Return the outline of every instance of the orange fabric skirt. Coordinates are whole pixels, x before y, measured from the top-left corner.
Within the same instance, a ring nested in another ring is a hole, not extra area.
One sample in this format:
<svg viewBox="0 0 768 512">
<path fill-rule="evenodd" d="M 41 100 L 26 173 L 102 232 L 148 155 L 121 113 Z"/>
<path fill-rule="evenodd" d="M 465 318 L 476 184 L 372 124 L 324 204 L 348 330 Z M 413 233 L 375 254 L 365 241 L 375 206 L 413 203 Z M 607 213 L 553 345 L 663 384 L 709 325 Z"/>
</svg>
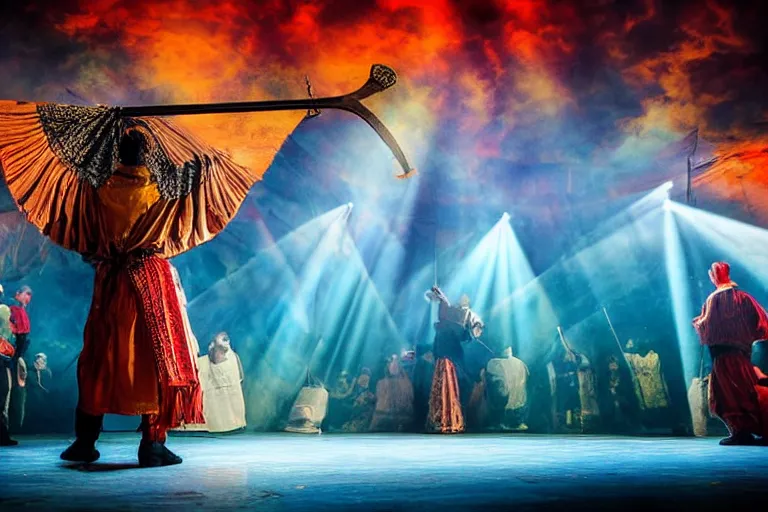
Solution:
<svg viewBox="0 0 768 512">
<path fill-rule="evenodd" d="M 106 413 L 128 415 L 155 414 L 159 413 L 159 383 L 153 346 L 150 334 L 139 314 L 139 298 L 126 267 L 121 265 L 99 264 L 95 278 L 93 300 L 84 332 L 84 345 L 78 363 L 79 407 L 86 414 L 99 415 Z"/>
<path fill-rule="evenodd" d="M 429 402 L 429 411 L 426 428 L 427 432 L 436 433 L 459 433 L 465 431 L 465 422 L 460 400 L 459 387 L 456 368 L 452 361 L 446 358 L 440 358 L 436 363 Z"/>
</svg>

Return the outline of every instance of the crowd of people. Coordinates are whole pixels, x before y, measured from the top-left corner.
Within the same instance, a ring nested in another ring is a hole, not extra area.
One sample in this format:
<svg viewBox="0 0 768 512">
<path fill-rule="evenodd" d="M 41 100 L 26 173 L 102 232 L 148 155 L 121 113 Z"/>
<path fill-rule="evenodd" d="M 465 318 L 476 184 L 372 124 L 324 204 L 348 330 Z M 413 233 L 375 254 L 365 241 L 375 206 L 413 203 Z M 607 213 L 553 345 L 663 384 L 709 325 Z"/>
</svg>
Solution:
<svg viewBox="0 0 768 512">
<path fill-rule="evenodd" d="M 309 376 L 284 423 L 286 431 L 304 433 L 422 432 L 433 433 L 490 432 L 529 432 L 529 415 L 538 400 L 548 402 L 538 410 L 548 410 L 546 432 L 563 433 L 605 432 L 606 417 L 616 424 L 632 415 L 626 395 L 629 389 L 637 409 L 653 420 L 673 406 L 658 354 L 651 349 L 642 355 L 631 340 L 622 348 L 623 362 L 613 354 L 599 368 L 571 347 L 560 328 L 545 365 L 546 394 L 532 382 L 530 369 L 507 345 L 479 365 L 466 363 L 463 349 L 481 334 L 484 326 L 465 297 L 453 307 L 437 288 L 433 295 L 440 304 L 434 344 L 419 344 L 412 350 L 388 356 L 380 368 L 362 368 L 353 375 L 343 370 L 329 387 Z M 765 444 L 768 421 L 768 377 L 750 361 L 753 343 L 768 337 L 768 315 L 757 301 L 731 281 L 728 264 L 715 263 L 709 273 L 716 287 L 693 324 L 712 357 L 712 372 L 692 386 L 688 396 L 700 389 L 712 415 L 723 421 L 729 433 L 721 445 Z M 16 445 L 9 432 L 33 432 L 46 421 L 52 376 L 46 353 L 36 352 L 29 365 L 24 358 L 31 344 L 27 307 L 32 299 L 32 289 L 21 285 L 10 305 L 0 304 L 0 398 L 3 403 L 0 446 Z M 206 354 L 201 354 L 193 335 L 204 421 L 179 425 L 176 429 L 215 432 L 241 431 L 246 428 L 245 370 L 226 333 L 221 331 L 209 342 Z"/>
<path fill-rule="evenodd" d="M 322 426 L 329 432 L 357 433 L 368 432 L 443 432 L 443 424 L 430 419 L 430 401 L 434 412 L 438 407 L 431 395 L 437 366 L 432 345 L 420 345 L 414 350 L 401 355 L 393 354 L 384 362 L 382 376 L 371 386 L 372 371 L 363 367 L 355 377 L 344 371 L 338 377 L 329 394 L 328 414 Z M 472 431 L 526 431 L 528 367 L 513 355 L 508 346 L 499 357 L 491 359 L 481 372 L 482 378 L 467 390 L 466 401 L 459 400 L 459 406 L 467 411 L 466 423 Z M 463 431 L 464 420 L 463 416 L 445 430 Z"/>
<path fill-rule="evenodd" d="M 589 433 L 634 433 L 662 425 L 668 425 L 667 434 L 675 426 L 670 414 L 672 403 L 658 354 L 651 350 L 643 355 L 634 351 L 633 340 L 627 343 L 623 364 L 612 354 L 601 367 L 594 365 L 583 355 L 572 349 L 566 340 L 558 338 L 546 361 L 537 361 L 539 377 L 532 380 L 529 365 L 513 354 L 512 347 L 507 346 L 477 361 L 453 363 L 459 376 L 452 391 L 446 383 L 454 378 L 438 371 L 438 361 L 433 344 L 420 344 L 412 351 L 390 355 L 379 368 L 363 367 L 353 374 L 343 370 L 325 392 L 322 382 L 307 383 L 307 387 L 315 390 L 316 402 L 298 401 L 287 423 L 298 422 L 303 430 L 293 424 L 290 431 L 351 433 L 374 432 L 449 433 L 476 432 Z M 536 414 L 533 422 L 529 422 L 532 408 Z M 316 415 L 314 409 L 328 412 Z"/>
<path fill-rule="evenodd" d="M 632 339 L 620 347 L 622 356 L 611 355 L 596 365 L 572 348 L 560 328 L 545 363 L 545 386 L 531 384 L 529 367 L 506 347 L 480 366 L 466 363 L 463 348 L 482 333 L 483 325 L 465 297 L 453 307 L 437 287 L 429 295 L 440 304 L 434 345 L 418 345 L 415 352 L 389 356 L 381 372 L 363 368 L 354 376 L 345 371 L 340 374 L 328 394 L 316 383 L 306 386 L 316 391 L 302 394 L 292 409 L 287 430 L 309 432 L 420 432 L 437 433 L 529 431 L 528 419 L 532 406 L 548 412 L 541 433 L 631 433 L 633 422 L 644 429 L 666 423 L 673 434 L 690 433 L 690 428 L 675 423 L 684 404 L 672 402 L 659 354 L 652 349 L 641 352 Z M 768 316 L 762 306 L 730 279 L 730 266 L 719 261 L 710 268 L 710 278 L 715 287 L 693 325 L 712 360 L 711 371 L 694 379 L 688 394 L 695 434 L 704 435 L 696 425 L 708 422 L 704 412 L 696 409 L 695 403 L 708 403 L 709 415 L 720 419 L 730 434 L 720 442 L 724 445 L 768 444 L 768 378 L 752 361 L 753 345 L 768 337 Z M 382 375 L 373 386 L 373 374 Z M 290 423 L 303 423 L 301 431 Z"/>
</svg>

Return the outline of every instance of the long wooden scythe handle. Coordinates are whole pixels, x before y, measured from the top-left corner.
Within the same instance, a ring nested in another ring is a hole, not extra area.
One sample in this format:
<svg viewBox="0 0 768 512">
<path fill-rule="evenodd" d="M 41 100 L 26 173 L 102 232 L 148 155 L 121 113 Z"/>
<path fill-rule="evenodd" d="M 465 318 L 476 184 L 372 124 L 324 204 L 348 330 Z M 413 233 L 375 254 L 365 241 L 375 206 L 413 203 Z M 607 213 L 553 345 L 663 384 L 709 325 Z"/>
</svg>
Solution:
<svg viewBox="0 0 768 512">
<path fill-rule="evenodd" d="M 384 65 L 376 64 L 371 67 L 370 75 L 366 83 L 357 91 L 340 96 L 294 100 L 277 100 L 204 104 L 158 105 L 150 106 L 128 106 L 119 108 L 119 116 L 124 117 L 151 117 L 227 113 L 261 112 L 287 110 L 308 110 L 337 109 L 353 113 L 361 118 L 372 127 L 393 153 L 404 171 L 398 178 L 408 178 L 416 172 L 409 164 L 405 155 L 395 138 L 377 116 L 362 104 L 361 100 L 383 91 L 395 85 L 397 78 L 395 71 Z"/>
</svg>

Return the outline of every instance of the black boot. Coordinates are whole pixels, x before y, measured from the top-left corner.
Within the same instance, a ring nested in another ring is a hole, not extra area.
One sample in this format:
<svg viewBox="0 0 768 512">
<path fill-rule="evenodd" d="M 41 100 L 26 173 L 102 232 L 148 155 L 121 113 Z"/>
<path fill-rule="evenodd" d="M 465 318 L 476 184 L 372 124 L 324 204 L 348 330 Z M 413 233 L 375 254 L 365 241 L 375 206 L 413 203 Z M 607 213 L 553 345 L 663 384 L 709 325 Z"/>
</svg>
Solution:
<svg viewBox="0 0 768 512">
<path fill-rule="evenodd" d="M 722 439 L 718 444 L 725 446 L 755 445 L 756 441 L 753 435 L 749 433 L 745 433 L 733 433 L 727 438 Z"/>
<path fill-rule="evenodd" d="M 142 439 L 138 452 L 139 465 L 142 467 L 157 467 L 181 464 L 183 460 L 165 447 L 164 443 Z"/>
<path fill-rule="evenodd" d="M 61 459 L 72 462 L 79 462 L 90 463 L 99 459 L 100 453 L 95 447 L 102 426 L 103 416 L 91 416 L 78 409 L 76 410 L 75 429 L 76 439 L 60 456 Z"/>
<path fill-rule="evenodd" d="M 0 446 L 14 446 L 18 445 L 18 441 L 14 440 L 11 438 L 7 427 L 4 422 L 0 422 Z"/>
<path fill-rule="evenodd" d="M 90 463 L 94 462 L 100 458 L 100 452 L 95 447 L 95 442 L 82 440 L 78 438 L 63 452 L 61 453 L 60 458 L 65 461 L 74 462 Z"/>
</svg>

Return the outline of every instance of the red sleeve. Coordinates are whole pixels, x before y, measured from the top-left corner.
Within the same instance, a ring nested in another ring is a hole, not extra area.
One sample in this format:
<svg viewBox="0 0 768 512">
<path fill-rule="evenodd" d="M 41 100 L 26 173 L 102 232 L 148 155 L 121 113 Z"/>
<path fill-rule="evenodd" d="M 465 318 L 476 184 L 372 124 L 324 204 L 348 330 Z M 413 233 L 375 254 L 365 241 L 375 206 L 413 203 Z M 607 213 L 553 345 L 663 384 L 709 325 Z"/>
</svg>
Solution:
<svg viewBox="0 0 768 512">
<path fill-rule="evenodd" d="M 11 330 L 13 334 L 25 334 L 30 332 L 30 322 L 26 311 L 22 306 L 14 305 L 9 308 L 11 312 L 10 323 Z"/>
<path fill-rule="evenodd" d="M 757 316 L 757 333 L 758 339 L 765 339 L 768 335 L 768 315 L 765 310 L 762 306 L 752 295 L 746 294 L 753 305 L 755 309 Z"/>
<path fill-rule="evenodd" d="M 715 292 L 707 299 L 702 315 L 698 317 L 694 325 L 699 334 L 702 345 L 720 345 L 735 346 L 743 348 L 751 348 L 753 342 L 768 335 L 768 316 L 760 304 L 749 294 L 737 289 L 730 289 Z"/>
</svg>

